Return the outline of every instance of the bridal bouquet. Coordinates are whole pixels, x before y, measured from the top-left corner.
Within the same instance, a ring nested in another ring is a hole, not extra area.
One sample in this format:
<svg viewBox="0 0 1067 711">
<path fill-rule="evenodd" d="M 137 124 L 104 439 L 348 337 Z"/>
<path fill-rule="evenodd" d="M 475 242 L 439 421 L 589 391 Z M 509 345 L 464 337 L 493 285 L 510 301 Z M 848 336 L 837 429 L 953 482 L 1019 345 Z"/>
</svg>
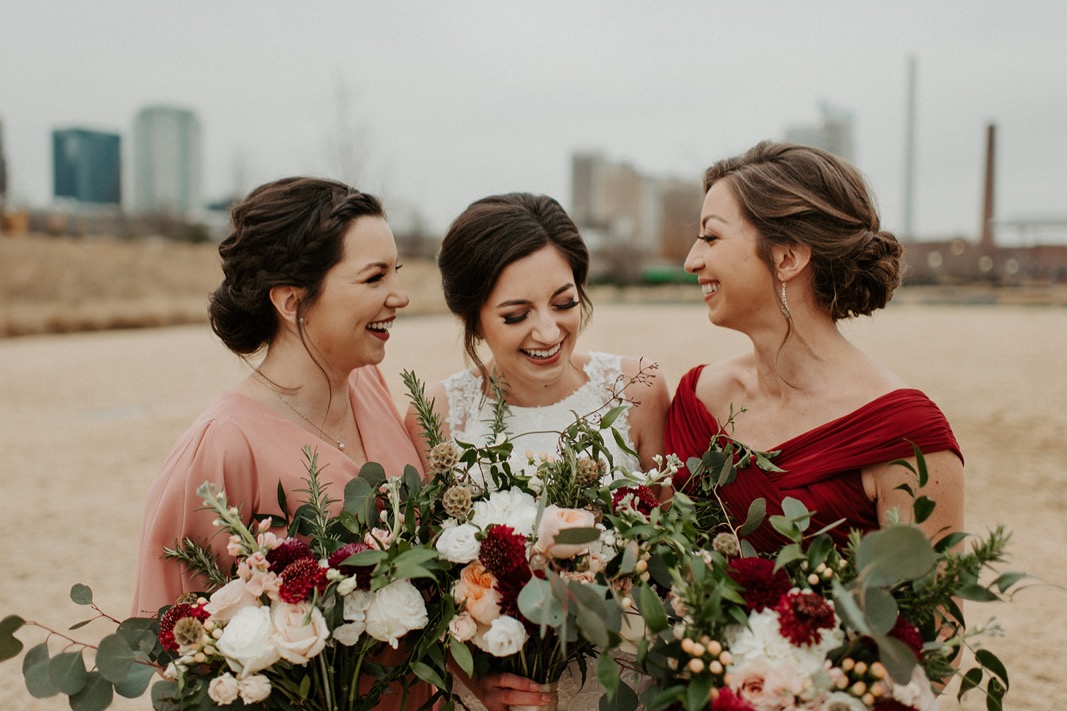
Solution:
<svg viewBox="0 0 1067 711">
<path fill-rule="evenodd" d="M 97 669 L 87 673 L 81 652 L 67 651 L 50 659 L 46 643 L 29 651 L 24 666 L 27 686 L 33 696 L 70 695 L 72 708 L 107 708 L 114 693 L 133 698 L 142 694 L 157 670 L 163 673 L 152 689 L 152 707 L 160 710 L 252 706 L 263 709 L 351 711 L 375 708 L 385 693 L 406 694 L 414 676 L 443 687 L 444 657 L 435 647 L 444 625 L 434 592 L 441 566 L 418 513 L 424 504 L 422 479 L 413 468 L 400 477 L 387 478 L 379 464 L 369 464 L 345 487 L 343 508 L 338 516 L 330 512 L 335 501 L 319 483 L 315 456 L 307 448 L 307 500 L 286 525 L 287 535 L 275 535 L 271 518 L 248 522 L 223 492 L 206 483 L 196 491 L 228 539 L 227 552 L 235 561 L 233 574 L 224 573 L 211 553 L 191 540 L 165 552 L 211 580 L 213 591 L 181 597 L 157 619 L 127 619 L 94 650 Z M 0 651 L 18 653 L 22 646 L 12 634 L 20 625 L 8 617 L 0 635 Z M 286 511 L 285 494 L 279 491 L 280 509 Z M 91 593 L 79 588 L 79 597 L 91 601 Z"/>
<path fill-rule="evenodd" d="M 967 534 L 951 534 L 932 543 L 915 524 L 898 523 L 864 535 L 853 533 L 846 549 L 838 551 L 826 530 L 809 532 L 810 512 L 797 500 L 785 499 L 781 516 L 772 516 L 769 522 L 789 541 L 770 559 L 744 554 L 736 529 L 718 534 L 708 549 L 696 548 L 663 577 L 670 590 L 667 602 L 659 606 L 649 598 L 641 610 L 651 635 L 641 657 L 645 670 L 657 679 L 659 689 L 645 697 L 649 711 L 679 706 L 690 711 L 864 710 L 868 709 L 934 711 L 937 707 L 935 690 L 955 675 L 960 651 L 987 629 L 967 629 L 957 599 L 988 601 L 1004 598 L 1024 575 L 1020 573 L 995 574 L 1008 538 L 999 528 L 962 550 Z M 986 689 L 989 709 L 999 709 L 1008 684 L 1006 668 L 992 652 L 978 648 L 973 655 L 978 665 L 964 673 L 959 696 L 978 686 L 988 673 Z M 921 496 L 914 499 L 915 521 L 922 522 L 932 509 L 932 501 Z M 671 505 L 692 511 L 693 503 L 679 491 Z M 917 451 L 919 487 L 927 482 L 921 453 Z M 981 573 L 993 571 L 993 580 L 980 583 Z"/>
<path fill-rule="evenodd" d="M 435 546 L 441 558 L 453 564 L 447 644 L 457 665 L 470 675 L 480 676 L 491 670 L 510 671 L 545 684 L 555 683 L 572 663 L 576 663 L 584 680 L 589 659 L 598 656 L 597 675 L 612 693 L 620 685 L 617 664 L 604 653 L 620 643 L 624 609 L 631 578 L 640 574 L 633 563 L 627 567 L 614 562 L 621 554 L 610 525 L 610 513 L 621 506 L 646 510 L 658 506 L 658 498 L 645 483 L 649 475 L 622 471 L 609 487 L 600 483 L 613 464 L 603 439 L 624 405 L 596 416 L 578 416 L 561 434 L 557 455 L 536 459 L 529 452 L 520 467 L 512 456 L 514 444 L 504 433 L 507 414 L 503 394 L 497 391 L 497 411 L 492 436 L 484 444 L 444 441 L 431 404 L 425 401 L 422 385 L 409 374 L 404 376 L 430 448 L 430 471 L 442 492 Z"/>
</svg>

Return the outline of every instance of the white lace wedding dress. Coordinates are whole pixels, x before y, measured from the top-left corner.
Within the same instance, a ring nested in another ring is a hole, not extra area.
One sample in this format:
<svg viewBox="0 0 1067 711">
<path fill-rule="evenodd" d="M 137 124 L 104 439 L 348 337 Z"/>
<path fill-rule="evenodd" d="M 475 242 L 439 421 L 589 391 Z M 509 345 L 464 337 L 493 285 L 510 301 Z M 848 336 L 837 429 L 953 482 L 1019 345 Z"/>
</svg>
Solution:
<svg viewBox="0 0 1067 711">
<path fill-rule="evenodd" d="M 556 454 L 561 431 L 575 421 L 575 413 L 583 416 L 598 410 L 609 400 L 621 374 L 622 356 L 592 351 L 583 370 L 589 381 L 561 401 L 547 406 L 533 407 L 510 406 L 505 426 L 515 445 L 510 461 L 513 469 L 526 467 L 527 459 L 526 452 Z M 493 402 L 483 396 L 482 379 L 468 369 L 452 375 L 443 382 L 448 404 L 447 424 L 453 438 L 463 441 L 482 444 L 490 434 L 493 417 Z M 558 684 L 558 710 L 563 711 L 595 711 L 604 689 L 596 678 L 596 658 L 587 661 L 587 671 L 584 686 L 578 664 L 574 663 L 565 671 Z M 640 470 L 639 458 L 621 450 L 610 434 L 603 440 L 616 465 L 627 471 Z M 648 677 L 637 677 L 632 668 L 634 657 L 616 652 L 615 657 L 626 667 L 623 671 L 625 681 L 639 694 L 647 685 Z M 457 679 L 454 688 L 463 703 L 473 711 L 485 711 L 485 706 Z M 627 409 L 612 423 L 629 448 L 634 449 Z M 604 479 L 612 477 L 610 471 Z M 611 406 L 621 403 L 617 400 Z"/>
</svg>

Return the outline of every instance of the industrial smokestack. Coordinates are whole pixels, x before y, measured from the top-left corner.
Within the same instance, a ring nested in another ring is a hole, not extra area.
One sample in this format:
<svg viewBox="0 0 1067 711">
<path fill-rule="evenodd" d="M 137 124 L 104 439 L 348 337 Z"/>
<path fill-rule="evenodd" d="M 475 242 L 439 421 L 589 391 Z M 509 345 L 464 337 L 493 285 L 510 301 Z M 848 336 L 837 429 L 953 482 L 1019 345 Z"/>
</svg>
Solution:
<svg viewBox="0 0 1067 711">
<path fill-rule="evenodd" d="M 991 123 L 987 127 L 983 207 L 981 227 L 980 250 L 983 255 L 991 254 L 995 247 L 993 230 L 994 208 L 995 160 L 995 141 L 996 125 Z"/>
<path fill-rule="evenodd" d="M 916 146 L 916 59 L 913 55 L 909 57 L 907 77 L 907 112 L 906 123 L 903 216 L 902 237 L 908 240 L 914 239 L 914 214 Z"/>
</svg>

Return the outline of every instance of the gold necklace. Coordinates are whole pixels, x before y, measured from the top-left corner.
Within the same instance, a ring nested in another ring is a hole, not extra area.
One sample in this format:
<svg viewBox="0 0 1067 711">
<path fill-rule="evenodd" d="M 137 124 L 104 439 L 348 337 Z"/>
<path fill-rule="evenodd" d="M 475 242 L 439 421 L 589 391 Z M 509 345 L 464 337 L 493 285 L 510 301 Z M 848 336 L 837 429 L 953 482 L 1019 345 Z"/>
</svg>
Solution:
<svg viewBox="0 0 1067 711">
<path fill-rule="evenodd" d="M 344 453 L 346 446 L 343 440 L 334 437 L 327 432 L 304 415 L 285 399 L 279 391 L 268 381 L 263 376 L 259 376 L 263 379 L 269 390 L 291 411 L 322 434 L 326 439 L 335 441 L 338 449 Z"/>
</svg>

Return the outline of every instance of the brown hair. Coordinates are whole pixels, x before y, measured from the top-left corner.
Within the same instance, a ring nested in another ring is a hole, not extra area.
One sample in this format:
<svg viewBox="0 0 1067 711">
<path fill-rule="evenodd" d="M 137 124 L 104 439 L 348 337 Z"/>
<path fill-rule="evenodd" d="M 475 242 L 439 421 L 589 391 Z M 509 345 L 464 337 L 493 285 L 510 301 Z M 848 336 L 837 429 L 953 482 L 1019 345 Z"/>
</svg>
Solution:
<svg viewBox="0 0 1067 711">
<path fill-rule="evenodd" d="M 293 286 L 305 289 L 307 294 L 298 308 L 304 313 L 319 296 L 324 276 L 344 255 L 344 238 L 353 221 L 362 216 L 384 217 L 382 205 L 377 198 L 336 181 L 316 178 L 290 177 L 265 184 L 255 189 L 231 211 L 232 232 L 219 245 L 224 279 L 210 298 L 209 314 L 212 329 L 230 350 L 240 355 L 255 353 L 273 340 L 279 325 L 269 296 L 274 286 Z"/>
<path fill-rule="evenodd" d="M 761 142 L 740 156 L 721 160 L 707 169 L 704 176 L 705 193 L 716 181 L 725 180 L 734 194 L 746 219 L 758 229 L 757 251 L 773 272 L 771 245 L 802 244 L 810 248 L 812 280 L 815 297 L 834 320 L 868 314 L 886 305 L 901 280 L 902 247 L 893 234 L 880 229 L 880 221 L 871 193 L 859 172 L 845 161 L 817 148 L 785 143 Z"/>
<path fill-rule="evenodd" d="M 467 354 L 487 380 L 488 375 L 475 349 L 481 330 L 480 313 L 503 270 L 512 263 L 550 245 L 557 249 L 571 267 L 582 310 L 583 324 L 591 316 L 592 308 L 584 289 L 589 267 L 588 251 L 575 224 L 556 200 L 548 196 L 525 193 L 513 193 L 486 197 L 474 202 L 454 220 L 443 240 L 437 258 L 447 307 L 464 322 L 464 346 Z"/>
</svg>

